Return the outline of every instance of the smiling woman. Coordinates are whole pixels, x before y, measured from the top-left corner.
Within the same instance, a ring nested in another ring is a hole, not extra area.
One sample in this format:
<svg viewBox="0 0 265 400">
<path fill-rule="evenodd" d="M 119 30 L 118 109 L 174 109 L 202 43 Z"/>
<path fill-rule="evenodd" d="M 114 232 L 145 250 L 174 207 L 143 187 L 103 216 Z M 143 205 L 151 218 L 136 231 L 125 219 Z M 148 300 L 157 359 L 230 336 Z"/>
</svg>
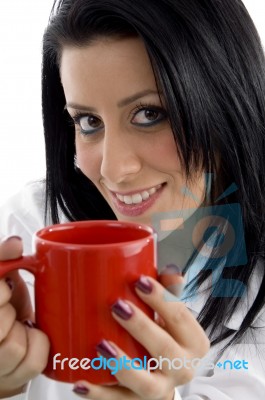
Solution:
<svg viewBox="0 0 265 400">
<path fill-rule="evenodd" d="M 91 181 L 109 204 L 117 219 L 134 221 L 136 216 L 141 218 L 141 222 L 151 225 L 153 212 L 163 212 L 177 209 L 180 204 L 186 209 L 197 207 L 199 203 L 186 196 L 180 190 L 186 183 L 186 178 L 172 133 L 162 96 L 158 91 L 151 64 L 142 41 L 137 38 L 107 39 L 97 39 L 90 45 L 84 48 L 67 47 L 62 54 L 60 66 L 61 79 L 66 99 L 67 109 L 76 126 L 75 134 L 76 160 L 80 169 Z M 191 178 L 190 189 L 202 204 L 204 194 L 204 173 L 199 171 Z"/>
<path fill-rule="evenodd" d="M 0 135 L 0 163 L 1 179 L 0 204 L 6 200 L 25 183 L 45 176 L 45 159 L 43 137 L 42 132 L 40 86 L 39 87 L 41 57 L 40 46 L 43 30 L 46 25 L 53 0 L 40 0 L 36 2 L 32 0 L 14 0 L 10 2 L 0 4 L 0 39 L 2 52 L 5 56 L 4 62 L 1 63 L 0 84 L 1 88 L 0 95 L 0 103 L 2 119 L 1 124 L 2 132 L 10 132 L 10 121 L 14 121 L 14 99 L 16 99 L 16 117 L 20 124 L 19 129 L 12 129 L 12 140 L 9 140 L 10 135 Z M 265 10 L 264 0 L 243 0 L 258 29 L 262 40 L 265 44 L 265 34 L 263 17 Z M 16 161 L 15 165 L 11 161 L 10 153 Z M 7 28 L 9 33 L 8 39 L 6 39 L 6 32 Z M 13 15 L 8 20 L 5 15 Z M 28 110 L 30 108 L 30 119 Z"/>
<path fill-rule="evenodd" d="M 111 386 L 97 385 L 87 381 L 76 382 L 71 393 L 68 385 L 49 380 L 40 374 L 45 368 L 49 351 L 49 339 L 30 322 L 34 317 L 23 281 L 15 274 L 0 282 L 0 399 L 20 393 L 29 381 L 28 399 L 74 399 L 76 395 L 97 400 L 177 400 L 238 400 L 263 398 L 265 387 L 264 359 L 265 251 L 265 179 L 264 172 L 265 128 L 265 59 L 259 36 L 247 11 L 240 0 L 133 0 L 60 0 L 55 3 L 43 40 L 42 99 L 46 157 L 46 181 L 30 184 L 1 209 L 0 233 L 16 236 L 0 244 L 0 261 L 21 256 L 22 245 L 17 235 L 22 237 L 26 252 L 30 252 L 32 234 L 45 224 L 69 221 L 115 219 L 153 225 L 156 217 L 163 224 L 174 222 L 175 228 L 165 234 L 158 247 L 159 279 L 141 275 L 135 285 L 137 299 L 151 307 L 156 316 L 154 320 L 143 314 L 136 304 L 125 299 L 117 299 L 110 312 L 115 321 L 156 360 L 189 360 L 178 368 L 170 369 L 162 362 L 161 368 L 150 374 L 145 370 L 120 369 L 116 375 L 118 385 Z M 120 340 L 111 343 L 105 331 L 94 348 L 105 358 L 119 360 L 133 355 L 126 355 Z M 249 363 L 252 368 L 227 372 L 222 366 L 228 360 Z M 182 298 L 171 295 L 184 281 L 182 273 L 186 277 Z M 100 291 L 102 282 L 95 282 Z"/>
</svg>

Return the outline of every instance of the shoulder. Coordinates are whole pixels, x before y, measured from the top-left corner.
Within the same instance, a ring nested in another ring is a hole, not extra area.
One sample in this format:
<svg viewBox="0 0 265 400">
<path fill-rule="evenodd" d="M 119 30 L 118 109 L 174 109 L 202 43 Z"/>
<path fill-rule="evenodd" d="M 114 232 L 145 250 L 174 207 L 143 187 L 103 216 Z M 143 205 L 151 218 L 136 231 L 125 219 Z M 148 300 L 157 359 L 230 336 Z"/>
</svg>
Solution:
<svg viewBox="0 0 265 400">
<path fill-rule="evenodd" d="M 35 181 L 27 184 L 18 192 L 12 196 L 9 200 L 0 207 L 0 235 L 3 236 L 17 235 L 21 236 L 24 242 L 24 248 L 27 253 L 31 251 L 31 240 L 33 233 L 40 229 L 44 226 L 45 196 L 45 181 Z"/>
<path fill-rule="evenodd" d="M 1 221 L 11 217 L 11 214 L 16 217 L 22 219 L 26 217 L 33 217 L 37 219 L 41 219 L 43 224 L 44 211 L 45 207 L 45 181 L 34 181 L 27 184 L 20 190 L 15 194 L 6 202 L 1 206 Z"/>
</svg>

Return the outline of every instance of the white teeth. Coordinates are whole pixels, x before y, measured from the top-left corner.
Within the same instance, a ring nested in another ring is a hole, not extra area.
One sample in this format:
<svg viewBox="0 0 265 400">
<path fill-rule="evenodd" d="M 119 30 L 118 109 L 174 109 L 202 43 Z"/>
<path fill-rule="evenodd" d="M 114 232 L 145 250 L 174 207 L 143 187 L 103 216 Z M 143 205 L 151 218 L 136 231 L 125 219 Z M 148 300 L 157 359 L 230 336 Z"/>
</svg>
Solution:
<svg viewBox="0 0 265 400">
<path fill-rule="evenodd" d="M 138 204 L 142 202 L 143 200 L 141 194 L 136 194 L 132 196 L 132 199 L 134 204 Z"/>
<path fill-rule="evenodd" d="M 147 190 L 140 193 L 135 194 L 131 196 L 129 195 L 124 196 L 119 194 L 116 194 L 116 197 L 122 202 L 128 205 L 135 204 L 139 204 L 146 200 L 155 193 L 156 193 L 156 191 L 160 189 L 162 185 L 158 185 L 157 187 L 154 187 L 150 189 L 147 191 Z"/>
<path fill-rule="evenodd" d="M 148 193 L 151 195 L 155 193 L 157 189 L 155 188 L 151 188 L 152 189 L 148 190 Z"/>
<path fill-rule="evenodd" d="M 126 202 L 124 203 L 129 205 L 133 203 L 133 200 L 131 196 L 124 196 L 124 200 L 122 201 Z"/>
<path fill-rule="evenodd" d="M 147 191 L 143 191 L 145 192 L 141 193 L 141 195 L 143 199 L 143 200 L 147 200 L 150 196 L 148 192 Z"/>
<path fill-rule="evenodd" d="M 124 196 L 117 194 L 116 193 L 116 196 L 120 201 L 124 201 Z"/>
</svg>

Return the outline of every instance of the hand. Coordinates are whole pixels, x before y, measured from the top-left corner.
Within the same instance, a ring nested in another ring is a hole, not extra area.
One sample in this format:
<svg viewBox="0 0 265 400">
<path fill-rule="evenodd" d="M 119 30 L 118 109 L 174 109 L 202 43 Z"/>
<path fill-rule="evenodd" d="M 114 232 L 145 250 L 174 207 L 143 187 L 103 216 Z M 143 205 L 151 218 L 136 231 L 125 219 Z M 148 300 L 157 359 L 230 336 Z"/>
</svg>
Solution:
<svg viewBox="0 0 265 400">
<path fill-rule="evenodd" d="M 20 393 L 27 382 L 43 371 L 47 363 L 49 350 L 49 342 L 46 335 L 33 327 L 34 316 L 27 288 L 24 282 L 16 270 L 3 278 L 0 282 L 0 399 Z M 12 237 L 0 243 L 0 259 L 1 261 L 19 258 L 22 254 L 22 241 L 16 237 Z"/>
<path fill-rule="evenodd" d="M 119 300 L 112 308 L 114 319 L 121 325 L 140 343 L 147 349 L 151 356 L 159 360 L 160 356 L 171 360 L 175 358 L 183 360 L 190 360 L 203 357 L 209 351 L 209 341 L 202 328 L 183 303 L 176 301 L 165 301 L 166 289 L 152 278 L 142 277 L 136 285 L 136 291 L 139 297 L 153 309 L 159 316 L 158 321 L 152 321 L 130 301 Z M 192 368 L 170 369 L 167 363 L 162 363 L 162 369 L 157 369 L 152 374 L 144 370 L 119 370 L 115 375 L 119 384 L 111 387 L 96 385 L 84 381 L 76 382 L 74 392 L 92 400 L 134 400 L 138 399 L 151 400 L 172 400 L 174 396 L 174 388 L 179 385 L 183 385 L 192 379 L 194 372 Z M 114 357 L 118 359 L 124 356 L 128 357 L 118 345 L 104 340 L 96 349 L 103 357 L 110 358 Z M 179 280 L 184 279 L 179 276 Z"/>
</svg>

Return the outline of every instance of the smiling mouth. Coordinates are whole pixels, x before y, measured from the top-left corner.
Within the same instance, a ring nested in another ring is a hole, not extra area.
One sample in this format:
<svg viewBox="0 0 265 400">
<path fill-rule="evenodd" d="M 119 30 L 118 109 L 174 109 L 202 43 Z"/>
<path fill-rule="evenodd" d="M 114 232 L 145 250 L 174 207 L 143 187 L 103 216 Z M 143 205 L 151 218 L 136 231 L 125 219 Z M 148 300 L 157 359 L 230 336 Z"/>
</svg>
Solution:
<svg viewBox="0 0 265 400">
<path fill-rule="evenodd" d="M 116 193 L 115 194 L 116 198 L 121 202 L 127 205 L 140 204 L 146 201 L 156 193 L 162 186 L 162 184 L 158 184 L 160 185 L 151 188 L 147 190 L 142 191 L 138 193 L 134 193 L 133 195 L 123 195 Z"/>
</svg>

